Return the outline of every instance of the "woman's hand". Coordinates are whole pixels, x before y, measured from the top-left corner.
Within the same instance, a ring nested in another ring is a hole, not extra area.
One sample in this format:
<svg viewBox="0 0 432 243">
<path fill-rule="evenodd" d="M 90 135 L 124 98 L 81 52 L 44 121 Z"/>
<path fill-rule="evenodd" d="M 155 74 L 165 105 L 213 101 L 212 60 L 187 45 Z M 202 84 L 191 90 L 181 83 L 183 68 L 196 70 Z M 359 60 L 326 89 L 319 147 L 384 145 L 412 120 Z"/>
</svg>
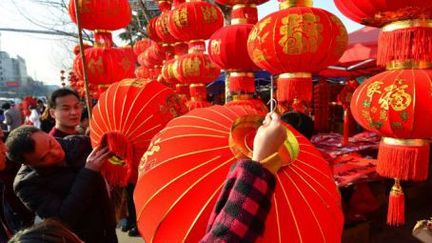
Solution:
<svg viewBox="0 0 432 243">
<path fill-rule="evenodd" d="M 267 114 L 263 122 L 263 125 L 259 127 L 256 135 L 254 140 L 254 144 L 253 155 L 252 160 L 259 162 L 261 162 L 270 156 L 276 153 L 287 137 L 286 133 L 286 129 L 283 125 L 279 117 L 276 113 L 272 112 Z M 277 169 L 279 169 L 280 164 Z"/>
</svg>

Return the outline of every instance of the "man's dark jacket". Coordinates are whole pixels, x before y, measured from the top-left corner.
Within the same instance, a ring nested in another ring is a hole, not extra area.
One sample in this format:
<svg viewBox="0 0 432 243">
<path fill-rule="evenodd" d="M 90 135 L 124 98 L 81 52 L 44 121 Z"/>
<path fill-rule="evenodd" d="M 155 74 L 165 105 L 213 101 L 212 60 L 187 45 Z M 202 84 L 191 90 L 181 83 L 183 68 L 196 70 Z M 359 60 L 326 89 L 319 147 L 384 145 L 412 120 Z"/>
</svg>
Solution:
<svg viewBox="0 0 432 243">
<path fill-rule="evenodd" d="M 56 138 L 62 146 L 66 154 L 66 158 L 65 166 L 53 166 L 45 168 L 33 168 L 23 165 L 15 178 L 14 185 L 14 191 L 27 207 L 33 211 L 41 218 L 48 218 L 53 217 L 58 218 L 68 225 L 81 239 L 87 243 L 106 243 L 117 242 L 117 238 L 115 232 L 115 219 L 112 205 L 108 195 L 105 181 L 100 173 L 84 168 L 87 157 L 91 151 L 90 138 L 83 136 L 69 136 L 65 138 Z"/>
</svg>

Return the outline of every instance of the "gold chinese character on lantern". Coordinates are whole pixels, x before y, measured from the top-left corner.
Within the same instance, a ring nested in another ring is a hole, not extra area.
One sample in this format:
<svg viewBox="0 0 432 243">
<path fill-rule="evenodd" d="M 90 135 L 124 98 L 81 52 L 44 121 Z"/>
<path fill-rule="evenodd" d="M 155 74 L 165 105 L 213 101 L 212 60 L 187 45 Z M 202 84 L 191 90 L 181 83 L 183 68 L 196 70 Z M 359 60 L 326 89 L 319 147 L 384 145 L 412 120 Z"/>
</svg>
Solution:
<svg viewBox="0 0 432 243">
<path fill-rule="evenodd" d="M 94 75 L 97 74 L 103 74 L 104 72 L 103 62 L 102 57 L 99 57 L 97 60 L 93 59 L 90 60 L 88 64 L 89 71 Z"/>
<path fill-rule="evenodd" d="M 186 8 L 181 8 L 179 9 L 175 9 L 173 15 L 174 22 L 177 27 L 183 27 L 188 25 L 188 12 Z"/>
<path fill-rule="evenodd" d="M 279 32 L 282 37 L 278 42 L 281 47 L 282 47 L 285 54 L 292 55 L 307 53 L 312 53 L 317 52 L 319 46 L 322 41 L 321 31 L 322 32 L 324 27 L 320 23 L 320 17 L 310 13 L 304 14 L 291 14 L 281 19 L 282 24 L 279 30 Z"/>
<path fill-rule="evenodd" d="M 204 23 L 208 23 L 207 24 L 216 22 L 217 20 L 217 12 L 216 8 L 215 8 L 211 6 L 204 6 L 200 8 L 203 16 L 203 19 Z"/>
<path fill-rule="evenodd" d="M 367 96 L 368 96 L 371 101 L 372 99 L 372 98 L 375 93 L 380 94 L 381 94 L 381 85 L 384 83 L 381 81 L 376 81 L 367 86 Z"/>
<path fill-rule="evenodd" d="M 348 35 L 344 26 L 340 19 L 333 15 L 331 16 L 331 20 L 335 23 L 339 30 L 339 32 L 337 36 L 336 37 L 336 42 L 338 43 L 336 51 L 336 55 L 341 55 L 345 52 L 347 40 L 348 40 Z"/>
<path fill-rule="evenodd" d="M 379 103 L 383 109 L 388 110 L 389 110 L 390 105 L 395 111 L 402 111 L 406 109 L 411 103 L 412 99 L 411 95 L 406 92 L 408 85 L 404 84 L 403 80 L 399 79 L 400 80 L 397 80 L 396 84 L 392 84 L 384 88 L 384 91 L 379 100 Z M 397 85 L 399 84 L 400 86 Z"/>
<path fill-rule="evenodd" d="M 218 40 L 212 40 L 210 44 L 210 50 L 213 55 L 220 55 L 220 49 L 221 41 L 220 39 Z"/>
<path fill-rule="evenodd" d="M 185 77 L 195 77 L 200 75 L 200 68 L 201 62 L 198 57 L 194 57 L 192 58 L 188 58 L 184 60 L 183 65 L 183 73 Z"/>
</svg>

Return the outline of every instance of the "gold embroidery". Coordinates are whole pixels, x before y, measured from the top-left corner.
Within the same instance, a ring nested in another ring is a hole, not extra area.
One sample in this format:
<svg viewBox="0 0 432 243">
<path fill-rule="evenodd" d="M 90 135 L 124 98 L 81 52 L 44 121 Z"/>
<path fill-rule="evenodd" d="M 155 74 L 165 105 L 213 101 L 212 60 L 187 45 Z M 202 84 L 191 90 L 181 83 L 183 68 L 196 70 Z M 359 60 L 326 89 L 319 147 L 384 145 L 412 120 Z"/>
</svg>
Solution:
<svg viewBox="0 0 432 243">
<path fill-rule="evenodd" d="M 122 67 L 124 71 L 126 71 L 130 69 L 132 64 L 130 60 L 127 58 L 123 58 L 120 63 L 119 63 L 121 67 Z"/>
<path fill-rule="evenodd" d="M 291 14 L 281 20 L 282 24 L 280 27 L 279 32 L 282 37 L 277 43 L 283 48 L 283 53 L 290 55 L 294 55 L 306 53 L 316 53 L 323 39 L 320 33 L 323 31 L 323 27 L 320 21 L 319 17 L 311 13 L 302 14 Z"/>
<path fill-rule="evenodd" d="M 139 171 L 140 175 L 142 173 L 144 169 L 149 169 L 153 166 L 147 163 L 149 158 L 147 157 L 151 156 L 160 151 L 160 146 L 159 144 L 161 139 L 159 138 L 154 141 L 151 142 L 147 151 L 145 152 L 140 161 Z"/>
<path fill-rule="evenodd" d="M 373 84 L 368 85 L 367 92 L 367 96 L 368 96 L 371 101 L 373 96 L 376 93 L 381 94 L 381 90 L 380 92 L 381 86 L 384 83 L 381 81 L 376 81 L 372 83 Z"/>
<path fill-rule="evenodd" d="M 335 23 L 339 30 L 339 32 L 337 36 L 336 37 L 337 46 L 336 47 L 335 54 L 339 56 L 340 55 L 342 55 L 345 51 L 348 41 L 348 34 L 345 27 L 341 21 L 340 20 L 340 19 L 333 15 L 332 14 L 331 18 L 334 23 Z"/>
<path fill-rule="evenodd" d="M 218 17 L 217 13 L 217 9 L 212 6 L 204 6 L 200 8 L 202 9 L 201 10 L 203 18 L 203 22 L 208 24 L 216 22 Z"/>
<path fill-rule="evenodd" d="M 380 103 L 382 109 L 389 110 L 390 105 L 395 111 L 402 111 L 406 109 L 411 103 L 412 99 L 411 95 L 405 92 L 405 89 L 408 88 L 408 85 L 403 83 L 405 82 L 401 79 L 399 79 L 395 82 L 398 84 L 392 84 L 384 88 L 384 92 L 381 96 L 378 102 Z M 400 85 L 399 87 L 397 86 Z"/>
<path fill-rule="evenodd" d="M 254 26 L 254 27 L 250 34 L 248 39 L 249 42 L 253 41 L 258 38 L 260 43 L 262 41 L 261 37 L 261 33 L 266 26 L 270 23 L 271 23 L 272 19 L 273 18 L 267 18 L 262 21 L 258 23 L 258 27 L 256 26 Z M 267 33 L 262 37 L 265 38 L 269 34 Z"/>
<path fill-rule="evenodd" d="M 145 87 L 148 82 L 146 80 L 140 79 L 124 79 L 126 80 L 122 80 L 119 84 L 119 86 L 123 87 L 126 86 L 130 86 L 140 88 Z"/>
<path fill-rule="evenodd" d="M 259 62 L 265 61 L 266 59 L 263 52 L 259 49 L 254 49 L 252 54 L 253 56 L 254 61 Z"/>
<path fill-rule="evenodd" d="M 173 10 L 173 15 L 174 22 L 177 27 L 184 27 L 188 25 L 188 12 L 186 8 L 179 8 L 181 9 L 177 9 Z"/>
<path fill-rule="evenodd" d="M 200 76 L 200 68 L 201 62 L 198 57 L 195 57 L 191 58 L 186 58 L 183 62 L 182 66 L 183 70 L 183 75 L 186 77 L 195 77 Z"/>
<path fill-rule="evenodd" d="M 210 50 L 213 56 L 214 55 L 220 55 L 220 51 L 221 41 L 220 39 L 216 40 L 212 40 L 210 46 L 211 47 Z"/>
<path fill-rule="evenodd" d="M 402 129 L 403 127 L 401 123 L 399 122 L 392 122 L 391 125 L 392 128 L 395 129 Z"/>
<path fill-rule="evenodd" d="M 96 60 L 92 58 L 89 62 L 88 65 L 89 70 L 93 75 L 98 74 L 103 74 L 104 72 L 104 67 L 102 57 L 100 57 Z"/>
</svg>

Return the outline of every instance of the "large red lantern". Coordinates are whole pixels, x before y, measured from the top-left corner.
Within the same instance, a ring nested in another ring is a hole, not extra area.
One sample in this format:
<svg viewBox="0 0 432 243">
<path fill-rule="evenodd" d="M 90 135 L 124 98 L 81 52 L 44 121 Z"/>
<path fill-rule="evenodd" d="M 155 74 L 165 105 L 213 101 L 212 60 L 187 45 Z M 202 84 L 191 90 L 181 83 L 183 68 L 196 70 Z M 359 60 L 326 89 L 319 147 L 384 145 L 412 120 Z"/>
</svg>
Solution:
<svg viewBox="0 0 432 243">
<path fill-rule="evenodd" d="M 274 74 L 305 72 L 312 73 L 325 69 L 329 65 L 337 62 L 347 46 L 347 33 L 345 28 L 341 21 L 332 14 L 322 9 L 307 7 L 292 7 L 274 13 L 267 16 L 258 22 L 250 34 L 248 44 L 248 50 L 250 56 L 257 66 Z"/>
<path fill-rule="evenodd" d="M 85 55 L 87 63 L 88 77 L 89 82 L 95 84 L 110 84 L 121 80 L 125 78 L 134 78 L 135 62 L 135 56 L 128 50 L 121 48 L 101 48 L 93 47 L 85 50 Z M 82 62 L 81 55 L 78 55 L 74 61 L 74 68 L 79 79 L 83 80 L 84 78 L 82 70 Z"/>
<path fill-rule="evenodd" d="M 259 69 L 251 59 L 249 56 L 247 48 L 247 41 L 249 34 L 254 26 L 251 24 L 238 24 L 234 25 L 226 26 L 218 30 L 209 38 L 208 52 L 212 61 L 222 69 L 229 71 L 257 71 Z"/>
<path fill-rule="evenodd" d="M 370 26 L 381 27 L 386 24 L 396 21 L 415 18 L 418 19 L 427 19 L 431 18 L 432 2 L 421 0 L 365 0 L 359 1 L 355 0 L 334 0 L 336 6 L 344 15 L 356 22 L 361 24 Z"/>
<path fill-rule="evenodd" d="M 377 132 L 383 136 L 379 148 L 378 155 L 377 172 L 386 177 L 395 178 L 396 182 L 392 189 L 390 194 L 387 221 L 389 225 L 399 225 L 404 223 L 404 194 L 398 180 L 413 180 L 418 181 L 426 179 L 428 175 L 430 146 L 426 139 L 432 138 L 431 115 L 432 109 L 431 105 L 432 99 L 430 92 L 432 88 L 432 70 L 408 69 L 401 70 L 386 71 L 370 78 L 355 91 L 351 102 L 351 108 L 354 117 L 364 128 Z"/>
<path fill-rule="evenodd" d="M 93 109 L 93 115 L 90 122 L 91 131 L 90 135 L 93 146 L 99 145 L 103 139 L 107 139 L 108 146 L 116 157 L 111 158 L 110 163 L 106 163 L 102 171 L 111 184 L 120 185 L 125 185 L 131 177 L 136 176 L 139 160 L 147 148 L 152 137 L 164 127 L 169 120 L 183 114 L 187 111 L 185 106 L 178 99 L 173 90 L 155 81 L 151 81 L 140 79 L 127 79 L 111 85 L 100 97 L 98 103 Z"/>
<path fill-rule="evenodd" d="M 169 31 L 175 38 L 183 41 L 200 40 L 208 39 L 215 31 L 223 26 L 223 15 L 221 10 L 215 5 L 205 2 L 198 1 L 196 2 L 188 2 L 180 4 L 175 8 L 169 16 L 168 27 Z"/>
<path fill-rule="evenodd" d="M 173 65 L 175 77 L 182 83 L 192 84 L 193 83 L 208 83 L 216 79 L 220 73 L 220 69 L 216 67 L 210 59 L 209 56 L 203 53 L 192 53 L 183 55 L 178 58 Z"/>
<path fill-rule="evenodd" d="M 101 30 L 114 30 L 122 28 L 126 26 L 130 23 L 132 16 L 130 5 L 128 0 L 87 0 L 85 1 L 78 1 L 79 5 L 78 12 L 80 16 L 80 23 L 82 28 L 92 30 L 100 29 Z M 73 22 L 77 23 L 76 19 L 75 10 L 75 1 L 71 0 L 69 3 L 69 14 Z"/>
<path fill-rule="evenodd" d="M 317 72 L 338 61 L 345 49 L 348 41 L 346 29 L 338 18 L 332 14 L 322 9 L 301 6 L 290 2 L 281 3 L 284 9 L 269 15 L 258 22 L 250 33 L 248 43 L 248 51 L 250 56 L 257 66 L 274 74 L 278 75 L 277 82 L 277 98 L 280 103 L 286 109 L 295 103 L 300 103 L 305 102 L 309 104 L 312 98 L 312 84 L 311 73 Z"/>
<path fill-rule="evenodd" d="M 432 70 L 414 70 L 386 71 L 370 78 L 357 89 L 352 97 L 351 107 L 354 117 L 360 125 L 371 131 L 377 132 L 385 137 L 382 141 L 379 153 L 386 153 L 385 147 L 399 144 L 401 148 L 399 152 L 410 149 L 404 149 L 410 145 L 410 139 L 427 139 L 432 137 L 432 117 L 424 114 L 432 114 L 432 106 L 430 106 L 432 99 L 430 92 L 423 92 L 432 89 Z M 382 175 L 393 178 L 398 178 L 406 180 L 426 180 L 428 172 L 428 163 L 424 164 L 427 168 L 422 167 L 412 168 L 405 170 L 407 166 L 419 165 L 417 161 L 429 157 L 428 153 L 429 149 L 428 143 L 415 140 L 412 147 L 416 149 L 422 149 L 426 154 L 421 153 L 415 158 L 408 156 L 409 150 L 406 156 L 400 156 L 398 160 L 383 160 L 378 163 L 377 169 Z M 395 168 L 392 170 L 381 170 L 385 167 Z"/>
<path fill-rule="evenodd" d="M 405 1 L 401 0 L 390 1 L 370 0 L 361 1 L 343 0 L 335 0 L 336 5 L 345 15 L 353 20 L 362 24 L 371 26 L 382 27 L 378 42 L 377 64 L 381 66 L 392 65 L 396 65 L 400 66 L 399 61 L 425 61 L 432 62 L 432 55 L 429 54 L 432 52 L 432 29 L 432 1 L 410 0 Z"/>
<path fill-rule="evenodd" d="M 135 190 L 134 198 L 137 211 L 138 229 L 146 242 L 197 242 L 204 236 L 208 220 L 231 165 L 237 160 L 236 155 L 243 158 L 250 155 L 249 142 L 253 141 L 255 129 L 259 126 L 255 110 L 237 106 L 229 107 L 214 106 L 207 108 L 195 110 L 170 122 L 152 141 L 140 164 L 140 174 Z M 270 212 L 265 225 L 265 232 L 258 242 L 340 242 L 343 224 L 343 217 L 340 206 L 340 197 L 327 162 L 321 156 L 308 140 L 292 129 L 288 128 L 288 145 L 286 165 L 277 173 L 277 183 Z"/>
</svg>

